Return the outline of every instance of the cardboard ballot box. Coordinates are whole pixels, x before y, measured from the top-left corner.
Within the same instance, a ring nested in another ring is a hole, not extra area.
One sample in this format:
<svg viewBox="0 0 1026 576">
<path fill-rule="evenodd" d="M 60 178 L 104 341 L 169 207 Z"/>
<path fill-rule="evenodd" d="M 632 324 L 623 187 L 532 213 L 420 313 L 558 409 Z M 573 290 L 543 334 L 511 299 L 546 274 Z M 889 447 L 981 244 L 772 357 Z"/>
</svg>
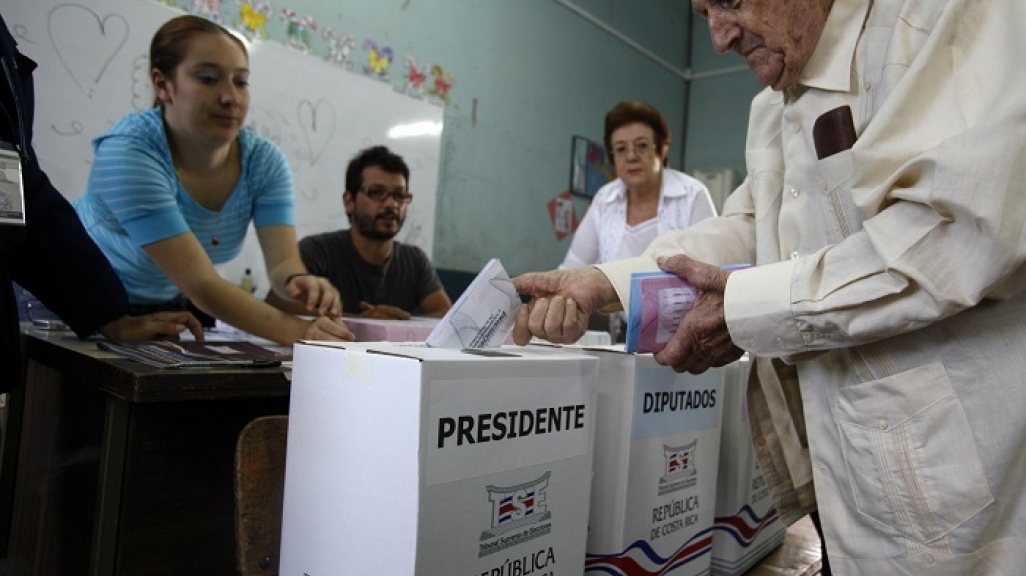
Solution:
<svg viewBox="0 0 1026 576">
<path fill-rule="evenodd" d="M 357 342 L 424 342 L 427 337 L 440 321 L 436 318 L 425 318 L 419 317 L 406 320 L 373 319 L 367 318 L 355 318 L 345 317 L 342 322 L 355 334 Z"/>
<path fill-rule="evenodd" d="M 284 576 L 538 574 L 581 575 L 584 563 L 595 422 L 597 360 L 579 355 L 539 354 L 525 349 L 472 351 L 394 344 L 305 343 L 295 346 L 289 423 L 280 574 Z"/>
<path fill-rule="evenodd" d="M 670 574 L 688 576 L 709 574 L 716 493 L 722 399 L 722 372 L 716 368 L 701 375 L 678 374 L 669 367 L 658 365 L 650 354 L 628 354 L 621 346 L 592 348 L 566 347 L 557 349 L 565 352 L 574 349 L 600 359 L 598 410 L 586 566 L 584 574 Z"/>
<path fill-rule="evenodd" d="M 719 576 L 740 576 L 784 541 L 787 527 L 779 520 L 755 457 L 744 398 L 751 364 L 746 354 L 742 359 L 724 367 L 723 418 L 716 503 L 716 515 L 713 532 L 712 574 Z"/>
</svg>

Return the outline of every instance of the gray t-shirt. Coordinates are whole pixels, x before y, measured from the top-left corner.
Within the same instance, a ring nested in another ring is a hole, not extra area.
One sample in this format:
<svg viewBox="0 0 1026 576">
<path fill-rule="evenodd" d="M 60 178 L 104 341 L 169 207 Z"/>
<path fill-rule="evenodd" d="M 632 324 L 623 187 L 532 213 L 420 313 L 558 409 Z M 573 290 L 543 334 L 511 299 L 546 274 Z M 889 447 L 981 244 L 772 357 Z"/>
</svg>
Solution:
<svg viewBox="0 0 1026 576">
<path fill-rule="evenodd" d="M 344 313 L 359 314 L 361 300 L 376 305 L 386 304 L 417 314 L 420 300 L 444 287 L 426 253 L 418 247 L 395 242 L 392 255 L 384 265 L 376 266 L 366 262 L 359 255 L 353 243 L 348 229 L 305 237 L 298 243 L 302 259 L 309 272 L 329 279 L 341 291 Z"/>
</svg>

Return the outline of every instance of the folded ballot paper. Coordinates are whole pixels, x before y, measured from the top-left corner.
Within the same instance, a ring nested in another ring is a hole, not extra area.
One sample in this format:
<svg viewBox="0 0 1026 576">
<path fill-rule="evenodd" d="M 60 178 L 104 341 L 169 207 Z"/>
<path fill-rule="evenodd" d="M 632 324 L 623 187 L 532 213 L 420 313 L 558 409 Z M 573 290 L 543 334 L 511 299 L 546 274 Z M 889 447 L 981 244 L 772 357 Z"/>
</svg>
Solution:
<svg viewBox="0 0 1026 576">
<path fill-rule="evenodd" d="M 497 348 L 504 343 L 512 330 L 521 301 L 509 276 L 498 259 L 493 258 L 484 267 L 424 341 L 428 347 L 468 349 Z"/>
<path fill-rule="evenodd" d="M 662 350 L 674 334 L 678 325 L 686 312 L 692 308 L 697 298 L 697 291 L 692 285 L 675 275 L 667 272 L 632 273 L 627 325 L 626 351 L 639 353 L 656 352 Z"/>
</svg>

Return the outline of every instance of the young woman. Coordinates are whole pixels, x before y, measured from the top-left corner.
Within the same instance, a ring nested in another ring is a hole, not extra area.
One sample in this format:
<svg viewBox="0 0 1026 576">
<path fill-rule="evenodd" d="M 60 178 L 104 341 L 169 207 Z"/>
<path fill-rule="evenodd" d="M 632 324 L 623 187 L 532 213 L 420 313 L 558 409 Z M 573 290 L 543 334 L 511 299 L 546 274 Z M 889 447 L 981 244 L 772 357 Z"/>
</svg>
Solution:
<svg viewBox="0 0 1026 576">
<path fill-rule="evenodd" d="M 657 236 L 668 230 L 683 229 L 699 221 L 716 215 L 714 204 L 706 187 L 699 181 L 683 173 L 666 167 L 670 141 L 670 131 L 661 113 L 651 105 L 635 101 L 624 101 L 612 108 L 605 117 L 604 143 L 617 175 L 616 179 L 599 189 L 574 236 L 571 246 L 560 268 L 579 268 L 640 255 Z M 610 318 L 610 329 L 616 341 L 623 315 L 615 315 Z"/>
<path fill-rule="evenodd" d="M 137 310 L 182 308 L 186 299 L 204 312 L 242 330 L 287 345 L 299 339 L 352 339 L 352 333 L 339 321 L 341 298 L 328 280 L 308 274 L 299 257 L 293 219 L 293 182 L 285 157 L 273 143 L 242 127 L 249 107 L 248 56 L 244 43 L 216 24 L 196 16 L 181 16 L 168 21 L 154 34 L 150 49 L 151 79 L 156 98 L 154 109 L 127 115 L 94 142 L 95 157 L 85 195 L 75 205 L 87 230 L 113 263 Z M 238 255 L 251 220 L 255 227 L 274 292 L 303 303 L 314 319 L 308 320 L 279 311 L 222 278 L 213 267 Z"/>
</svg>

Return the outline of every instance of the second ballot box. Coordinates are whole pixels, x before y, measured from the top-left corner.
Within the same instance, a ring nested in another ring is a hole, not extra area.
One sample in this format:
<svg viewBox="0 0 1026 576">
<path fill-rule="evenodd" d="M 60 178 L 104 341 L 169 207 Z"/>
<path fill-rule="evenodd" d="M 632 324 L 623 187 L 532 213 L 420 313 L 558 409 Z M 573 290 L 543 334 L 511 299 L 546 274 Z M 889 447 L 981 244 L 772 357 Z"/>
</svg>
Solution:
<svg viewBox="0 0 1026 576">
<path fill-rule="evenodd" d="M 302 343 L 295 347 L 289 422 L 280 574 L 427 576 L 442 574 L 581 574 L 584 564 L 596 413 L 597 360 L 579 355 L 545 355 L 525 349 L 467 351 L 388 343 Z"/>
<path fill-rule="evenodd" d="M 716 368 L 701 375 L 679 374 L 668 367 L 657 364 L 651 354 L 628 354 L 621 346 L 552 348 L 562 351 L 574 350 L 599 359 L 598 414 L 585 574 L 667 574 L 690 576 L 709 574 L 716 495 L 722 401 L 722 371 Z"/>
<path fill-rule="evenodd" d="M 716 516 L 713 533 L 712 574 L 718 576 L 739 576 L 782 543 L 786 535 L 786 527 L 778 517 L 756 459 L 751 437 L 744 398 L 751 365 L 746 355 L 739 360 L 724 367 L 723 419 L 716 503 Z"/>
</svg>

